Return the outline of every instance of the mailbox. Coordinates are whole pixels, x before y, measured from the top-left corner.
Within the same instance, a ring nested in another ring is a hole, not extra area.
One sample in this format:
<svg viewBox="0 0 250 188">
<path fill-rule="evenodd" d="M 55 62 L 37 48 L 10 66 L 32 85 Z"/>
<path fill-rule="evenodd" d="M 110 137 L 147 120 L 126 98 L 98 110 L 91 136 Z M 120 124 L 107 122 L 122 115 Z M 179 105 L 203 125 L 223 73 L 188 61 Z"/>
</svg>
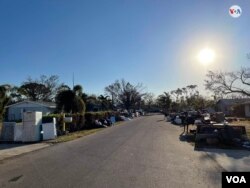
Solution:
<svg viewBox="0 0 250 188">
<path fill-rule="evenodd" d="M 72 117 L 64 117 L 64 122 L 67 123 L 71 123 L 72 121 Z"/>
</svg>

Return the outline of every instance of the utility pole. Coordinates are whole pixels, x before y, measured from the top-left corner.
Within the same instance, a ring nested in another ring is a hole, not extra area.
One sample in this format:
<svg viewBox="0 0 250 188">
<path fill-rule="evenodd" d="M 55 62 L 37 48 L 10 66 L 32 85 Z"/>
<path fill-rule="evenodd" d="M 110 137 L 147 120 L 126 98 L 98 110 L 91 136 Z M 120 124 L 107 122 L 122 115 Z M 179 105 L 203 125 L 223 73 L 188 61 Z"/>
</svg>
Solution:
<svg viewBox="0 0 250 188">
<path fill-rule="evenodd" d="M 248 53 L 247 54 L 247 59 L 250 60 L 250 52 Z"/>
<path fill-rule="evenodd" d="M 72 78 L 73 84 L 73 88 L 71 89 L 74 89 L 74 71 L 73 73 L 73 77 Z"/>
</svg>

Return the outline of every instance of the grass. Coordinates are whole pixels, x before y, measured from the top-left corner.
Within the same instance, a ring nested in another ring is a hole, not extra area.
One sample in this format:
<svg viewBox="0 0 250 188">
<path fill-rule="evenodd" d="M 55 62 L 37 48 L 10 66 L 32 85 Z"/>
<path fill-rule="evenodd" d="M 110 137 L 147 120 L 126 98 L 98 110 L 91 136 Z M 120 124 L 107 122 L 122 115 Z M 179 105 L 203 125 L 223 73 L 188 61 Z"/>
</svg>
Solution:
<svg viewBox="0 0 250 188">
<path fill-rule="evenodd" d="M 66 142 L 77 139 L 77 138 L 81 138 L 81 137 L 96 133 L 97 132 L 102 130 L 105 128 L 95 128 L 97 129 L 84 130 L 71 133 L 69 133 L 66 135 L 60 136 L 53 140 L 45 141 L 48 143 L 57 143 Z"/>
<path fill-rule="evenodd" d="M 96 129 L 84 130 L 75 132 L 67 134 L 67 135 L 60 136 L 53 140 L 45 141 L 47 143 L 59 143 L 66 142 L 80 138 L 88 135 L 93 134 L 97 132 L 106 129 L 104 128 L 94 128 Z M 119 126 L 123 124 L 123 122 L 118 122 L 114 124 L 116 125 L 114 126 Z"/>
</svg>

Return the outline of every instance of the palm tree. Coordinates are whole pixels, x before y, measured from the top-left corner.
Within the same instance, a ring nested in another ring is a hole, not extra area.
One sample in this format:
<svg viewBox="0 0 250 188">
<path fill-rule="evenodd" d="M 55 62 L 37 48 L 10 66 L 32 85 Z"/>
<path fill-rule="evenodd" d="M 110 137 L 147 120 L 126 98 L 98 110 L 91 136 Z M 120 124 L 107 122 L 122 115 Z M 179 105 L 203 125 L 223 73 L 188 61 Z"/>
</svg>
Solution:
<svg viewBox="0 0 250 188">
<path fill-rule="evenodd" d="M 73 90 L 77 96 L 81 97 L 82 93 L 83 93 L 83 89 L 81 85 L 75 85 L 73 89 Z"/>
<path fill-rule="evenodd" d="M 68 89 L 59 91 L 56 97 L 57 110 L 59 111 L 63 111 L 69 113 L 79 113 L 83 114 L 85 111 L 85 104 L 83 100 L 82 99 L 82 86 L 78 85 L 77 85 L 72 89 L 74 90 Z"/>
<path fill-rule="evenodd" d="M 9 91 L 10 87 L 9 85 L 1 85 L 0 88 L 0 120 L 2 120 L 5 110 L 5 108 L 8 103 L 10 99 L 7 95 L 8 91 Z"/>
<path fill-rule="evenodd" d="M 108 110 L 109 109 L 111 105 L 110 106 L 111 102 L 111 99 L 110 101 L 109 96 L 106 96 L 100 95 L 98 98 L 100 102 L 101 106 L 101 110 Z"/>
</svg>

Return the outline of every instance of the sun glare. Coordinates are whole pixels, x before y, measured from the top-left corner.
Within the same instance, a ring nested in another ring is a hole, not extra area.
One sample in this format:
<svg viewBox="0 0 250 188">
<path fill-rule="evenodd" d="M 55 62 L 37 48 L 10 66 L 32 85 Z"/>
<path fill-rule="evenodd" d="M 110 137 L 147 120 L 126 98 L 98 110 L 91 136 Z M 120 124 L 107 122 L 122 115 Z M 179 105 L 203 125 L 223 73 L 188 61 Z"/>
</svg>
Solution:
<svg viewBox="0 0 250 188">
<path fill-rule="evenodd" d="M 207 65 L 213 62 L 215 58 L 215 53 L 212 49 L 208 48 L 205 48 L 203 49 L 199 52 L 198 57 L 199 62 L 205 65 Z"/>
</svg>

